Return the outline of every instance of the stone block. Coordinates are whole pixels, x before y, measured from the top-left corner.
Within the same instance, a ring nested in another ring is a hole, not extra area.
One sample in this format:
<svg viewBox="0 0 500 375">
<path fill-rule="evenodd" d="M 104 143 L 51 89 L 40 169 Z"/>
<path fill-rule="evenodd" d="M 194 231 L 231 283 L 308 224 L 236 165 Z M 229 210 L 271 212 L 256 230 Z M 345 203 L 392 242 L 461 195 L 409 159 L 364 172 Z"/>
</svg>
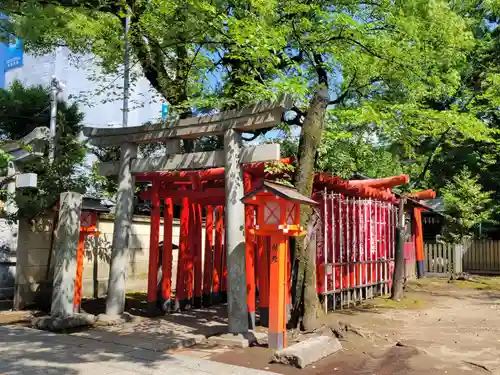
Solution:
<svg viewBox="0 0 500 375">
<path fill-rule="evenodd" d="M 286 348 L 276 351 L 271 362 L 292 365 L 299 368 L 304 368 L 309 365 L 342 349 L 342 346 L 340 342 L 337 338 L 328 336 L 316 336 L 292 345 Z"/>
<path fill-rule="evenodd" d="M 259 343 L 264 341 L 268 338 L 266 334 L 250 331 L 244 334 L 237 334 L 227 333 L 220 335 L 208 337 L 208 342 L 214 344 L 221 346 L 233 347 L 238 348 L 246 348 L 250 346 L 255 343 Z"/>
<path fill-rule="evenodd" d="M 96 318 L 93 314 L 74 314 L 73 315 L 61 317 L 52 317 L 48 316 L 40 317 L 33 319 L 32 323 L 32 327 L 37 329 L 50 331 L 55 332 L 65 331 L 66 330 L 79 327 L 92 326 L 95 324 Z"/>
</svg>

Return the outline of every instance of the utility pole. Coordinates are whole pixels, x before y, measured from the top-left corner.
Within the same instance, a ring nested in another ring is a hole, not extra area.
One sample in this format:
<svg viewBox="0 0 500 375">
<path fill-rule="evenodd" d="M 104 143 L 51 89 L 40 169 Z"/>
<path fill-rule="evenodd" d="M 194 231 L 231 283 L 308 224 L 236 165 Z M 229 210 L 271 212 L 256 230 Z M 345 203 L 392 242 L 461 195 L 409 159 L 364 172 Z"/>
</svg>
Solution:
<svg viewBox="0 0 500 375">
<path fill-rule="evenodd" d="M 51 91 L 52 95 L 51 102 L 50 129 L 49 152 L 49 160 L 50 164 L 53 164 L 55 156 L 56 130 L 57 114 L 57 106 L 58 94 L 63 91 L 64 85 L 60 82 L 58 80 L 54 75 L 51 81 Z"/>
<path fill-rule="evenodd" d="M 129 42 L 130 20 L 130 16 L 128 13 L 125 19 L 124 30 L 124 56 L 123 60 L 124 68 L 124 77 L 123 100 L 123 109 L 122 126 L 127 128 L 128 124 L 128 116 L 130 88 L 130 56 L 129 52 L 130 47 Z"/>
</svg>

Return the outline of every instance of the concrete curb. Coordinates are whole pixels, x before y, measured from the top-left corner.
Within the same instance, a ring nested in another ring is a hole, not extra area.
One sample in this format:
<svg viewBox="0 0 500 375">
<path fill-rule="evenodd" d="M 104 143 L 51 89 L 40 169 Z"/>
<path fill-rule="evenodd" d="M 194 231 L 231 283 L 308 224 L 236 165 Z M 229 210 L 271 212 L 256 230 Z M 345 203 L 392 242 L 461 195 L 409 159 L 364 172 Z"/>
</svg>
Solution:
<svg viewBox="0 0 500 375">
<path fill-rule="evenodd" d="M 317 337 L 312 337 L 283 349 L 276 351 L 271 362 L 292 365 L 299 368 L 303 368 L 342 349 L 342 346 L 340 342 L 337 338 L 328 336 L 315 336 Z"/>
</svg>

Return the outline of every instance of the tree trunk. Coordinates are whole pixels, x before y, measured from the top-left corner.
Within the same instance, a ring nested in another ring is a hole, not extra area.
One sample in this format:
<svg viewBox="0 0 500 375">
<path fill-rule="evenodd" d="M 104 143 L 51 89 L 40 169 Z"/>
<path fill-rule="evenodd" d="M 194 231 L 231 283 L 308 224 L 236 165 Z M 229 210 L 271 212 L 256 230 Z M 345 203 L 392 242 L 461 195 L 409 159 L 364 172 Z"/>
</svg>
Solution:
<svg viewBox="0 0 500 375">
<path fill-rule="evenodd" d="M 393 281 L 391 293 L 391 299 L 396 300 L 400 300 L 403 296 L 403 291 L 405 272 L 404 244 L 405 238 L 405 227 L 404 212 L 406 197 L 402 196 L 400 198 L 398 216 L 398 224 L 396 230 L 396 242 L 395 265 L 393 275 Z"/>
<path fill-rule="evenodd" d="M 304 315 L 303 328 L 307 330 L 314 328 L 320 309 L 318 309 L 319 303 L 316 290 L 316 243 L 314 234 L 315 228 L 311 227 L 314 212 L 310 206 L 301 206 L 301 225 L 306 228 L 311 236 L 304 241 L 300 240 L 295 241 L 294 262 L 294 303 L 292 315 L 292 324 L 297 326 L 301 317 Z M 295 186 L 301 194 L 310 197 L 312 193 L 314 178 L 315 156 L 321 140 L 321 135 L 324 125 L 324 121 L 329 100 L 328 91 L 326 85 L 320 85 L 311 100 L 300 138 L 297 169 L 295 176 Z"/>
</svg>

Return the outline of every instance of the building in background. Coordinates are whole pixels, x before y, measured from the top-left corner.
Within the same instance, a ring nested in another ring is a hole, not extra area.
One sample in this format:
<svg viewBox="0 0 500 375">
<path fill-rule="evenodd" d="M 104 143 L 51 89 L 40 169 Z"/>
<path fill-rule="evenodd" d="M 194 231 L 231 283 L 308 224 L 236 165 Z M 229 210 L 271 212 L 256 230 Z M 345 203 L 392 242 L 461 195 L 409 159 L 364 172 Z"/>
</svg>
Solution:
<svg viewBox="0 0 500 375">
<path fill-rule="evenodd" d="M 4 73 L 0 79 L 0 84 L 3 78 L 3 87 L 7 88 L 15 79 L 28 86 L 37 85 L 49 86 L 53 75 L 66 86 L 61 96 L 65 100 L 78 103 L 80 109 L 84 114 L 84 124 L 95 126 L 118 126 L 122 121 L 122 100 L 120 96 L 123 78 L 121 73 L 103 75 L 95 57 L 90 55 L 74 55 L 66 47 L 58 47 L 50 54 L 42 56 L 35 56 L 28 53 L 23 53 L 21 43 L 18 43 L 18 48 L 7 48 L 9 52 L 5 54 Z M 162 100 L 144 77 L 140 77 L 138 69 L 131 73 L 139 77 L 132 83 L 130 97 L 129 126 L 136 126 L 148 122 L 158 121 L 162 116 Z M 16 66 L 15 61 L 20 62 Z"/>
</svg>

